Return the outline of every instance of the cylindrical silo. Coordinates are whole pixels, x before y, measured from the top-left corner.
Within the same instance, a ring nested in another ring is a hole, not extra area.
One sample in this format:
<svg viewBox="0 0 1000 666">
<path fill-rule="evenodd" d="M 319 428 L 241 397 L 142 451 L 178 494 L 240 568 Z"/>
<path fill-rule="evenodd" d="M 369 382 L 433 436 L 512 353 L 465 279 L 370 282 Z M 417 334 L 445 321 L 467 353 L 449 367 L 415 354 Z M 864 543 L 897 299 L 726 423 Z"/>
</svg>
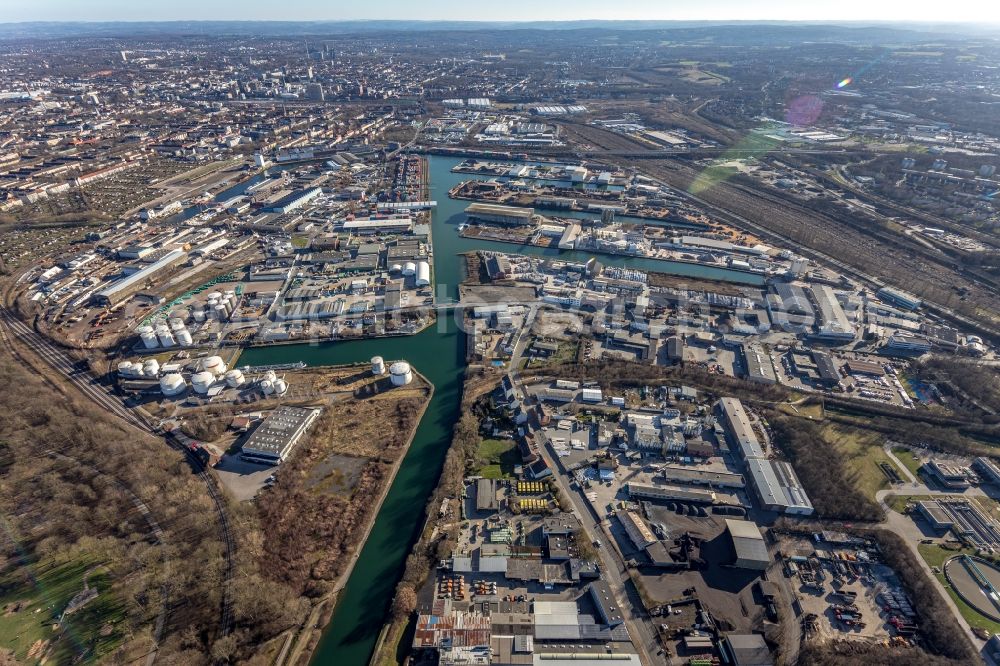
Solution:
<svg viewBox="0 0 1000 666">
<path fill-rule="evenodd" d="M 392 384 L 396 386 L 402 386 L 410 383 L 413 379 L 411 367 L 406 361 L 399 361 L 391 365 L 389 369 Z"/>
<path fill-rule="evenodd" d="M 261 389 L 265 395 L 270 395 L 274 393 L 274 383 L 267 379 L 264 379 L 260 384 Z"/>
<path fill-rule="evenodd" d="M 202 371 L 210 372 L 215 376 L 221 376 L 225 374 L 228 369 L 220 356 L 209 356 L 203 360 L 201 365 Z"/>
<path fill-rule="evenodd" d="M 229 370 L 225 375 L 225 381 L 229 387 L 234 388 L 241 386 L 245 383 L 245 378 L 243 373 L 237 369 Z"/>
<path fill-rule="evenodd" d="M 404 276 L 410 276 L 415 275 L 417 268 L 416 264 L 413 262 L 407 262 L 403 268 L 402 272 Z"/>
<path fill-rule="evenodd" d="M 161 379 L 159 383 L 161 391 L 164 396 L 174 396 L 184 392 L 186 389 L 186 383 L 180 374 L 176 373 L 165 374 Z"/>
<path fill-rule="evenodd" d="M 287 382 L 283 379 L 278 378 L 274 383 L 273 387 L 275 395 L 281 396 L 285 394 L 287 390 L 288 386 Z"/>
<path fill-rule="evenodd" d="M 381 356 L 376 356 L 371 359 L 372 369 L 372 374 L 378 376 L 384 375 L 386 371 L 384 360 Z"/>
<path fill-rule="evenodd" d="M 139 327 L 138 332 L 145 348 L 148 349 L 154 349 L 159 346 L 159 342 L 152 326 L 147 325 Z"/>
<path fill-rule="evenodd" d="M 178 344 L 185 347 L 193 345 L 193 339 L 191 334 L 186 328 L 177 332 L 176 337 Z"/>
<path fill-rule="evenodd" d="M 193 308 L 192 313 L 192 317 L 194 321 L 200 323 L 206 321 L 206 312 L 204 306 L 198 305 Z"/>
<path fill-rule="evenodd" d="M 132 362 L 128 361 L 122 361 L 117 366 L 117 371 L 120 376 L 125 377 L 131 376 L 133 371 L 133 366 Z"/>
<path fill-rule="evenodd" d="M 156 327 L 155 333 L 160 345 L 163 347 L 171 347 L 175 345 L 175 339 L 169 328 L 165 325 L 161 325 Z"/>
<path fill-rule="evenodd" d="M 158 376 L 160 368 L 159 363 L 156 359 L 148 359 L 143 365 L 142 374 L 147 377 L 154 378 Z"/>
<path fill-rule="evenodd" d="M 193 388 L 196 393 L 203 394 L 207 393 L 212 384 L 215 382 L 215 376 L 209 372 L 199 372 L 192 376 L 191 383 Z"/>
</svg>

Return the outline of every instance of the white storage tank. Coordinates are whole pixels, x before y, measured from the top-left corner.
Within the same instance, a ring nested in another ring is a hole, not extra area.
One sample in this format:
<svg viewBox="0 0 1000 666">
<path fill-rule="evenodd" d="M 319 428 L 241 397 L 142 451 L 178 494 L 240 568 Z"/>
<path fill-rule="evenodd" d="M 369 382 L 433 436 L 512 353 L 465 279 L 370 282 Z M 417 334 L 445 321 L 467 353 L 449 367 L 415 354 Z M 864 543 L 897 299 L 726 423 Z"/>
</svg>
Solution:
<svg viewBox="0 0 1000 666">
<path fill-rule="evenodd" d="M 139 327 L 138 332 L 145 348 L 148 349 L 155 349 L 160 345 L 156 334 L 152 326 L 147 325 Z"/>
<path fill-rule="evenodd" d="M 225 303 L 220 303 L 213 308 L 213 319 L 220 321 L 227 321 L 230 316 L 230 312 L 228 307 Z"/>
<path fill-rule="evenodd" d="M 225 380 L 227 385 L 232 388 L 237 388 L 245 383 L 245 378 L 243 373 L 237 369 L 229 370 L 225 375 Z"/>
<path fill-rule="evenodd" d="M 285 394 L 287 390 L 288 386 L 287 382 L 283 379 L 277 379 L 273 385 L 275 395 L 281 396 Z"/>
<path fill-rule="evenodd" d="M 276 373 L 272 370 L 268 370 L 264 376 L 264 380 L 272 383 L 273 384 L 276 380 Z"/>
<path fill-rule="evenodd" d="M 184 392 L 187 388 L 183 377 L 177 373 L 164 374 L 159 383 L 161 392 L 165 396 L 174 396 Z"/>
<path fill-rule="evenodd" d="M 129 361 L 124 361 L 119 363 L 117 367 L 117 371 L 120 376 L 125 377 L 133 376 L 133 363 Z"/>
<path fill-rule="evenodd" d="M 144 376 L 152 378 L 158 377 L 160 369 L 159 362 L 155 359 L 149 359 L 143 364 L 142 373 Z"/>
<path fill-rule="evenodd" d="M 261 380 L 260 387 L 265 395 L 269 395 L 273 394 L 275 390 L 273 382 L 267 379 Z"/>
<path fill-rule="evenodd" d="M 187 329 L 184 321 L 175 318 L 170 320 L 169 328 L 175 334 L 179 331 Z"/>
<path fill-rule="evenodd" d="M 202 394 L 206 394 L 215 381 L 215 376 L 210 372 L 203 371 L 193 375 L 191 381 L 192 387 L 196 393 Z"/>
<path fill-rule="evenodd" d="M 417 267 L 416 276 L 416 286 L 426 286 L 430 284 L 430 268 L 429 263 L 425 261 L 420 261 Z"/>
<path fill-rule="evenodd" d="M 413 262 L 407 262 L 404 267 L 402 273 L 406 276 L 410 276 L 415 275 L 417 268 L 416 264 Z"/>
<path fill-rule="evenodd" d="M 175 339 L 169 328 L 165 325 L 161 325 L 156 328 L 156 336 L 161 347 L 171 347 L 175 345 Z"/>
<path fill-rule="evenodd" d="M 404 267 L 400 264 L 396 263 L 391 266 L 390 271 L 394 273 L 398 273 L 402 272 L 403 268 Z"/>
<path fill-rule="evenodd" d="M 392 384 L 396 386 L 402 386 L 410 383 L 413 378 L 411 367 L 406 361 L 399 361 L 391 365 L 389 369 Z"/>
<path fill-rule="evenodd" d="M 192 311 L 192 317 L 194 321 L 200 323 L 206 321 L 206 312 L 204 306 L 196 306 Z"/>
<path fill-rule="evenodd" d="M 216 376 L 221 376 L 225 374 L 228 369 L 220 356 L 209 356 L 203 360 L 201 366 L 202 370 L 210 373 Z"/>
<path fill-rule="evenodd" d="M 380 376 L 385 374 L 386 370 L 384 360 L 381 356 L 376 356 L 371 359 L 372 369 L 372 374 L 376 376 Z"/>
<path fill-rule="evenodd" d="M 186 328 L 177 332 L 176 337 L 178 344 L 182 346 L 193 346 L 193 339 L 191 334 Z"/>
<path fill-rule="evenodd" d="M 206 297 L 209 300 L 214 300 L 218 301 L 222 299 L 223 295 L 220 291 L 214 291 L 207 294 Z"/>
</svg>

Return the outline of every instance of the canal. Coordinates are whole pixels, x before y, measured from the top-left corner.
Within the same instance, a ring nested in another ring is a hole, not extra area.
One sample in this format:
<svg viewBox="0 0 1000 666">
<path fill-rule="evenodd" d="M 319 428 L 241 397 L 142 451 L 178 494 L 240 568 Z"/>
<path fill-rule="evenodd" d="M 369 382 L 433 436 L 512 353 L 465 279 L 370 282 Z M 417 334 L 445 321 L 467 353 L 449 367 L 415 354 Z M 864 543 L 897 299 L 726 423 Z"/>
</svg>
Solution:
<svg viewBox="0 0 1000 666">
<path fill-rule="evenodd" d="M 436 485 L 451 437 L 453 424 L 458 421 L 465 364 L 465 339 L 456 322 L 443 312 L 439 322 L 415 336 L 255 348 L 245 350 L 240 357 L 240 365 L 262 365 L 302 361 L 311 366 L 366 363 L 375 355 L 408 361 L 434 385 L 435 392 L 394 482 L 384 502 L 351 576 L 340 594 L 335 612 L 316 650 L 312 663 L 322 666 L 365 666 L 370 658 L 408 554 L 423 525 L 425 502 Z M 432 217 L 434 273 L 438 296 L 457 298 L 458 286 L 464 277 L 464 266 L 460 254 L 479 249 L 557 257 L 563 260 L 585 262 L 591 254 L 460 238 L 457 228 L 465 220 L 464 211 L 469 202 L 448 199 L 448 190 L 470 176 L 449 171 L 461 159 L 433 156 L 428 157 L 430 198 L 439 204 Z M 721 268 L 676 262 L 601 255 L 601 263 L 699 278 L 760 285 L 762 277 Z"/>
</svg>

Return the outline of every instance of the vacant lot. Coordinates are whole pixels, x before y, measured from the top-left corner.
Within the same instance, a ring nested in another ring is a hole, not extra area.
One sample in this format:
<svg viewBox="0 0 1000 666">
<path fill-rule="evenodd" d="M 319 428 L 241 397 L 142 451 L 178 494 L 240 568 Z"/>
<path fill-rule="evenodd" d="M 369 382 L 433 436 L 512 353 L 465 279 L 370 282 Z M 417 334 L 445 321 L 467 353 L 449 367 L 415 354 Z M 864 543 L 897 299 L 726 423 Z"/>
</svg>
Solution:
<svg viewBox="0 0 1000 666">
<path fill-rule="evenodd" d="M 486 439 L 479 444 L 478 458 L 481 462 L 479 474 L 487 478 L 499 479 L 513 477 L 514 467 L 521 463 L 520 455 L 517 450 L 517 445 L 514 440 L 500 439 Z"/>
<path fill-rule="evenodd" d="M 916 477 L 918 476 L 918 472 L 923 463 L 910 449 L 903 447 L 894 447 L 892 450 L 893 453 L 906 468 Z"/>
<path fill-rule="evenodd" d="M 823 429 L 824 440 L 834 446 L 846 464 L 851 480 L 864 495 L 873 499 L 877 491 L 890 487 L 890 482 L 879 465 L 885 463 L 895 468 L 894 464 L 889 458 L 882 447 L 882 439 L 878 434 L 854 428 L 830 425 Z"/>
<path fill-rule="evenodd" d="M 263 532 L 262 562 L 273 577 L 302 593 L 323 595 L 329 589 L 360 542 L 386 488 L 431 395 L 431 387 L 418 378 L 407 387 L 393 388 L 386 378 L 372 377 L 368 369 L 357 366 L 313 376 L 315 383 L 336 391 L 314 425 L 277 473 L 277 484 L 257 497 L 259 523 L 268 527 Z"/>
</svg>

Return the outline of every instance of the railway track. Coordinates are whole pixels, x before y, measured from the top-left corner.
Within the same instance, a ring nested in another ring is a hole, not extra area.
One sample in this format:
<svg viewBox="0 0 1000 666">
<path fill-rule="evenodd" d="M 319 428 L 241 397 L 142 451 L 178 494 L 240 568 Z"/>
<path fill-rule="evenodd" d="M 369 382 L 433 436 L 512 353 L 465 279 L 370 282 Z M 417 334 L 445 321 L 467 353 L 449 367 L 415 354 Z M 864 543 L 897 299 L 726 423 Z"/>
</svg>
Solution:
<svg viewBox="0 0 1000 666">
<path fill-rule="evenodd" d="M 0 307 L 0 324 L 11 337 L 15 338 L 63 376 L 88 398 L 109 413 L 120 418 L 129 425 L 155 436 L 164 436 L 171 447 L 183 453 L 191 466 L 203 483 L 216 509 L 220 528 L 220 538 L 225 548 L 224 559 L 222 606 L 220 617 L 220 631 L 223 636 L 229 635 L 234 627 L 234 615 L 232 599 L 232 584 L 235 555 L 235 541 L 224 503 L 213 478 L 209 475 L 202 460 L 195 454 L 190 445 L 182 441 L 173 433 L 164 433 L 130 410 L 116 397 L 104 390 L 89 371 L 16 317 L 6 308 Z"/>
</svg>

